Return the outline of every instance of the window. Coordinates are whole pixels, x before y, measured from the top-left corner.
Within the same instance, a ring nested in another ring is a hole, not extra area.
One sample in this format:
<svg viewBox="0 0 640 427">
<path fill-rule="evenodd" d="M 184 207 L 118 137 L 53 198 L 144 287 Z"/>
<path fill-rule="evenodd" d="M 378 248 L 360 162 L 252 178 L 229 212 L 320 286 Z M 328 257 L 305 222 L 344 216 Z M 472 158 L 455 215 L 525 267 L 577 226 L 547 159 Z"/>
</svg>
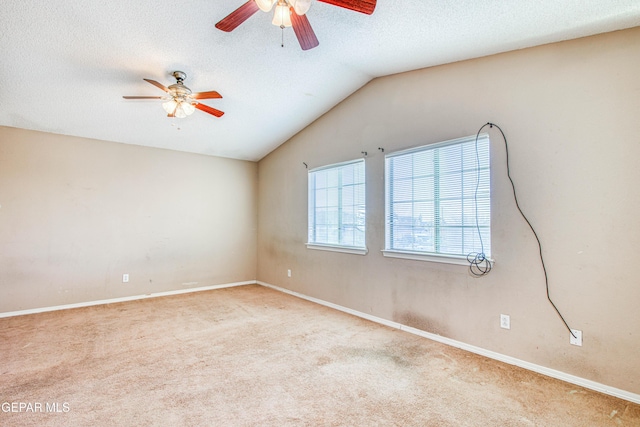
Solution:
<svg viewBox="0 0 640 427">
<path fill-rule="evenodd" d="M 467 264 L 466 258 L 469 253 L 484 253 L 489 260 L 491 254 L 490 215 L 490 143 L 487 135 L 480 135 L 477 140 L 475 136 L 445 142 L 389 154 L 385 158 L 385 205 L 385 223 L 386 241 L 384 255 L 387 256 L 454 263 Z"/>
<path fill-rule="evenodd" d="M 311 249 L 322 249 L 361 254 L 366 254 L 365 239 L 365 165 L 364 159 L 355 161 L 327 166 L 309 171 L 308 180 L 308 240 L 307 247 Z"/>
</svg>

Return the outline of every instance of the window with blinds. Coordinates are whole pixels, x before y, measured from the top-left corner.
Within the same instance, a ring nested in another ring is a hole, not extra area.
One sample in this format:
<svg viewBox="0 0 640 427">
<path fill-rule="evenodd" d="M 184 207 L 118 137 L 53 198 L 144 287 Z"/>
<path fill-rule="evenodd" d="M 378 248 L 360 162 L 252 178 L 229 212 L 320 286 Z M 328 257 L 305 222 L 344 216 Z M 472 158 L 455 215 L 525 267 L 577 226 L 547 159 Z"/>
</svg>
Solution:
<svg viewBox="0 0 640 427">
<path fill-rule="evenodd" d="M 484 253 L 488 259 L 491 253 L 490 152 L 490 143 L 487 135 L 480 135 L 476 140 L 476 136 L 415 148 L 385 155 L 385 174 L 386 234 L 385 255 L 404 257 L 400 254 L 417 255 L 417 260 L 422 255 L 435 255 L 439 257 L 466 258 L 469 253 Z"/>
<path fill-rule="evenodd" d="M 327 166 L 310 170 L 308 176 L 308 240 L 307 247 L 314 249 L 320 249 L 343 248 L 345 252 L 362 253 L 365 248 L 365 164 L 363 159 L 355 161 Z"/>
</svg>

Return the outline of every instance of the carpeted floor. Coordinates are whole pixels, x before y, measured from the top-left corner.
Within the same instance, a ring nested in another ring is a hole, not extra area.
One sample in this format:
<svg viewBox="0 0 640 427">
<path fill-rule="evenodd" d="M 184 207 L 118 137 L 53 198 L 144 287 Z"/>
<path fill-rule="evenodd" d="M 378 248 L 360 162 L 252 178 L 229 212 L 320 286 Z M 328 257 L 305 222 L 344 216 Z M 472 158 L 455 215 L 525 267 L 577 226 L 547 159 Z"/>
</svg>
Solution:
<svg viewBox="0 0 640 427">
<path fill-rule="evenodd" d="M 640 406 L 383 326 L 256 285 L 0 319 L 0 426 L 613 426 L 640 426 Z"/>
</svg>

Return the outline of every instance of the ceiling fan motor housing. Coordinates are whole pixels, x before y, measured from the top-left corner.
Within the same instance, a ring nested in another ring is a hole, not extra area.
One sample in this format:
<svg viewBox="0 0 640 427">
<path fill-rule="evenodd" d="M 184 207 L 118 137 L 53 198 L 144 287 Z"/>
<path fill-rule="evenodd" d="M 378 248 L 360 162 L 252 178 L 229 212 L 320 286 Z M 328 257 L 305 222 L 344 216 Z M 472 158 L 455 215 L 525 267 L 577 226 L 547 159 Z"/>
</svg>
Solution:
<svg viewBox="0 0 640 427">
<path fill-rule="evenodd" d="M 171 74 L 177 79 L 177 83 L 169 86 L 168 88 L 174 97 L 178 97 L 183 98 L 188 96 L 192 94 L 192 91 L 188 87 L 184 86 L 183 82 L 186 77 L 186 73 L 179 71 L 175 71 Z"/>
</svg>

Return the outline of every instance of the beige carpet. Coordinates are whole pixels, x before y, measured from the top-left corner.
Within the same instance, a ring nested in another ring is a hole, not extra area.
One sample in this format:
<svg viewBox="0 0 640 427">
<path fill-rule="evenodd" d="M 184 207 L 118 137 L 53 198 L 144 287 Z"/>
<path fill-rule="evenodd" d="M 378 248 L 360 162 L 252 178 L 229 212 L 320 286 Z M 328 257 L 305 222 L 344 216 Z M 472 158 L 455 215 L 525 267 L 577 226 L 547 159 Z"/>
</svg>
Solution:
<svg viewBox="0 0 640 427">
<path fill-rule="evenodd" d="M 2 319 L 0 319 L 0 426 L 633 426 L 640 426 L 640 406 L 395 330 L 256 285 Z"/>
</svg>

